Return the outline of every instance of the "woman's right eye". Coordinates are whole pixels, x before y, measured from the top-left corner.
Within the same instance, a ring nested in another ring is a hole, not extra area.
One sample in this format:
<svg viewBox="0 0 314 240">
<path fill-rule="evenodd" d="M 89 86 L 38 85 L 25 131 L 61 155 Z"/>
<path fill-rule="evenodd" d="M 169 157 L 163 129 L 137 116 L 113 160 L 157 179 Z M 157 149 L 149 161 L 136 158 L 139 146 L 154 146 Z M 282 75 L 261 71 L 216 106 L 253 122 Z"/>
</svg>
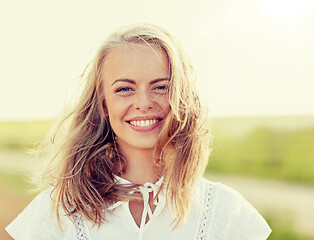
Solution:
<svg viewBox="0 0 314 240">
<path fill-rule="evenodd" d="M 127 92 L 133 90 L 131 88 L 127 87 L 123 87 L 119 88 L 115 91 L 118 92 Z"/>
</svg>

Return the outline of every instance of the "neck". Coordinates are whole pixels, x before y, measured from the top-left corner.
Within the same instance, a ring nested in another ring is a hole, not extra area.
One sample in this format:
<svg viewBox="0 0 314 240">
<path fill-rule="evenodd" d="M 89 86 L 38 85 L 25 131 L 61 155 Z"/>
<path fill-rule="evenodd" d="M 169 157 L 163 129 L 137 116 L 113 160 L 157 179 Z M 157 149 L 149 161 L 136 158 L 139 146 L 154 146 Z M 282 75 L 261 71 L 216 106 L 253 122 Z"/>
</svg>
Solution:
<svg viewBox="0 0 314 240">
<path fill-rule="evenodd" d="M 153 149 L 131 149 L 127 147 L 119 146 L 119 150 L 122 155 L 126 161 L 126 171 L 121 177 L 133 183 L 142 185 L 148 182 L 155 183 L 158 179 L 158 175 L 156 171 L 154 166 L 153 155 Z"/>
</svg>

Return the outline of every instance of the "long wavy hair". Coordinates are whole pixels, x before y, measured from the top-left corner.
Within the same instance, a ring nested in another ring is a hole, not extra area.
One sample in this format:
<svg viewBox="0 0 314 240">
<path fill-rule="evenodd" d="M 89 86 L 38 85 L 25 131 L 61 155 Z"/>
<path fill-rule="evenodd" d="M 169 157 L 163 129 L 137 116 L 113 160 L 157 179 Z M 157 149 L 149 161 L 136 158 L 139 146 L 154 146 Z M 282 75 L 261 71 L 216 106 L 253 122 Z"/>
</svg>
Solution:
<svg viewBox="0 0 314 240">
<path fill-rule="evenodd" d="M 103 42 L 94 59 L 87 67 L 81 77 L 84 83 L 76 104 L 68 115 L 61 120 L 52 136 L 50 143 L 45 148 L 46 152 L 53 152 L 45 167 L 41 182 L 53 187 L 53 197 L 56 203 L 55 208 L 59 219 L 59 207 L 62 207 L 69 217 L 79 211 L 85 218 L 94 223 L 99 225 L 105 221 L 103 211 L 109 211 L 109 207 L 115 202 L 127 200 L 132 198 L 129 193 L 136 185 L 118 185 L 113 175 L 120 175 L 125 171 L 126 163 L 124 158 L 119 153 L 114 143 L 114 133 L 106 116 L 105 111 L 102 70 L 107 55 L 111 49 L 126 43 L 142 43 L 160 46 L 167 54 L 170 68 L 169 99 L 171 110 L 160 134 L 158 143 L 155 149 L 155 166 L 164 177 L 161 189 L 166 190 L 167 204 L 173 210 L 175 226 L 183 222 L 189 210 L 193 188 L 199 177 L 203 175 L 209 155 L 209 145 L 210 137 L 207 119 L 207 114 L 200 102 L 199 97 L 194 85 L 195 77 L 194 71 L 188 59 L 175 38 L 162 28 L 151 24 L 135 24 L 120 28 L 114 32 Z"/>
</svg>

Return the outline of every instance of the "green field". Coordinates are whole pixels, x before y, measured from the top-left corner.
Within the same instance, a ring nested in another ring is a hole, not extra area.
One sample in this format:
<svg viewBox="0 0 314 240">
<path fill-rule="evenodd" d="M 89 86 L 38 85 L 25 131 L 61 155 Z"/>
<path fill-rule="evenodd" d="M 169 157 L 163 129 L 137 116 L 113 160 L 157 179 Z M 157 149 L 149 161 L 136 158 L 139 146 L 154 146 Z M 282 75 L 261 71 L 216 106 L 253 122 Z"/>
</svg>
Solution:
<svg viewBox="0 0 314 240">
<path fill-rule="evenodd" d="M 272 228 L 272 232 L 268 239 L 266 240 L 312 240 L 314 239 L 308 236 L 303 236 L 303 235 L 296 232 L 295 229 L 293 221 L 290 216 L 280 215 L 275 215 L 272 213 L 270 213 L 269 216 L 267 214 L 265 215 L 264 216 L 266 220 L 271 227 Z"/>
<path fill-rule="evenodd" d="M 278 117 L 248 118 L 236 118 L 214 119 L 211 122 L 213 139 L 212 152 L 207 171 L 222 172 L 227 173 L 258 176 L 314 184 L 314 116 L 300 117 Z"/>
<path fill-rule="evenodd" d="M 0 122 L 0 150 L 25 151 L 26 149 L 30 149 L 34 147 L 34 145 L 44 138 L 44 136 L 48 133 L 50 129 L 51 123 L 50 121 L 31 121 L 23 122 L 14 121 L 10 122 Z"/>
</svg>

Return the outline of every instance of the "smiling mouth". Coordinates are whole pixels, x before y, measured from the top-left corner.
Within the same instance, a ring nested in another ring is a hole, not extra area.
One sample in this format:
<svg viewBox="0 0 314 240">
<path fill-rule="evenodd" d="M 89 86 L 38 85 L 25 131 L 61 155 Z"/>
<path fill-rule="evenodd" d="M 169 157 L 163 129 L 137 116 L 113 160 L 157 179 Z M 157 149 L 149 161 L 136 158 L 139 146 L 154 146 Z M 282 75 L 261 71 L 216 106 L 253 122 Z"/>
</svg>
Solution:
<svg viewBox="0 0 314 240">
<path fill-rule="evenodd" d="M 128 121 L 128 123 L 134 126 L 141 127 L 145 127 L 153 125 L 157 123 L 163 119 L 149 119 L 151 120 L 146 120 L 132 121 Z"/>
</svg>

